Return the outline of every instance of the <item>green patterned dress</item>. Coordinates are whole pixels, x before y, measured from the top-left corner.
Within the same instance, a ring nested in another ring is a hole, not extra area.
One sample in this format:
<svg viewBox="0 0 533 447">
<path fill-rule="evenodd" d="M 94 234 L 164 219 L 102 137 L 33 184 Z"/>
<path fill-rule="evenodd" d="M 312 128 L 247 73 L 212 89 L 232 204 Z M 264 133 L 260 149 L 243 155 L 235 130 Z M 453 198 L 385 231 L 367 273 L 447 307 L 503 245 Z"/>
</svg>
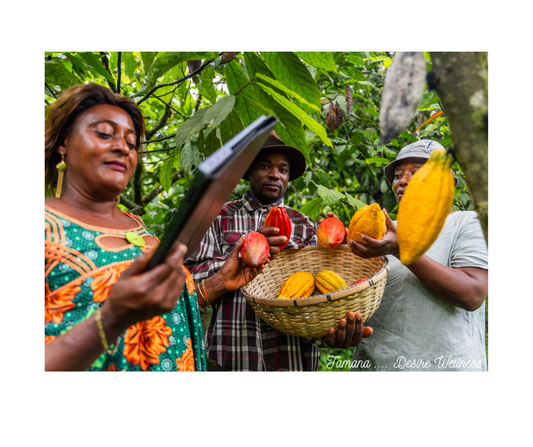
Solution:
<svg viewBox="0 0 533 447">
<path fill-rule="evenodd" d="M 116 230 L 88 225 L 65 215 L 49 207 L 45 207 L 45 344 L 52 343 L 54 339 L 89 317 L 106 301 L 111 287 L 118 279 L 122 273 L 145 248 L 126 242 L 126 233 L 130 232 L 145 239 L 156 238 L 145 226 L 140 217 L 126 213 L 132 220 L 132 228 L 127 230 Z M 206 363 L 202 327 L 194 283 L 187 269 L 187 280 L 181 298 L 172 312 L 132 325 L 120 336 L 116 352 L 112 355 L 104 353 L 90 366 L 89 371 L 206 371 Z"/>
</svg>

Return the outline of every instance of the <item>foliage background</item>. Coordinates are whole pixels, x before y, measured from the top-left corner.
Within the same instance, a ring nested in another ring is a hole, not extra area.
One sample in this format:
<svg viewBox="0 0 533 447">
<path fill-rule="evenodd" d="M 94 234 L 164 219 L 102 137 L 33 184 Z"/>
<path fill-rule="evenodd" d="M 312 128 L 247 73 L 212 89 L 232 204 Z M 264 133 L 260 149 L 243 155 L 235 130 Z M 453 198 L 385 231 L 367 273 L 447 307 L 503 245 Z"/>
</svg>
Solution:
<svg viewBox="0 0 533 447">
<path fill-rule="evenodd" d="M 285 198 L 285 203 L 317 220 L 332 210 L 347 226 L 352 215 L 359 207 L 376 202 L 395 218 L 396 200 L 384 175 L 383 166 L 391 161 L 402 147 L 421 138 L 435 139 L 446 147 L 453 141 L 446 116 L 442 115 L 425 124 L 426 120 L 442 110 L 437 94 L 426 89 L 409 127 L 397 138 L 385 145 L 379 145 L 379 107 L 386 73 L 395 53 L 387 52 L 71 52 L 45 52 L 45 110 L 67 88 L 78 83 L 97 82 L 136 100 L 146 118 L 147 134 L 140 151 L 139 164 L 130 184 L 121 197 L 121 208 L 142 216 L 149 228 L 161 237 L 189 186 L 198 164 L 210 154 L 260 115 L 269 114 L 277 116 L 280 121 L 275 130 L 285 143 L 298 147 L 306 155 L 308 166 L 305 175 L 290 183 Z M 454 167 L 458 180 L 453 207 L 457 210 L 471 210 L 473 206 L 460 167 L 457 163 Z M 323 349 L 320 370 L 326 370 L 326 357 L 332 354 L 351 360 L 351 350 L 327 350 Z M 331 105 L 336 107 L 338 119 L 336 125 L 328 127 L 328 111 Z M 247 190 L 248 183 L 241 180 L 230 200 L 238 198 Z M 432 66 L 429 54 L 425 52 L 428 72 Z"/>
</svg>

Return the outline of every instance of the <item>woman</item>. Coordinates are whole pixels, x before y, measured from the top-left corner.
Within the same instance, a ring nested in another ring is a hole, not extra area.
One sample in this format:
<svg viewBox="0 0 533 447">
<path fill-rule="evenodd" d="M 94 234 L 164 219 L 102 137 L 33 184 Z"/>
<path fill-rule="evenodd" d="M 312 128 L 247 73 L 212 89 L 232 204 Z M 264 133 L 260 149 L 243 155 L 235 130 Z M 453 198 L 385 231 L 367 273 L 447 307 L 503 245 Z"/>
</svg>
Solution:
<svg viewBox="0 0 533 447">
<path fill-rule="evenodd" d="M 470 371 L 482 371 L 487 370 L 485 348 L 485 307 L 484 302 L 488 292 L 488 258 L 487 247 L 476 212 L 472 211 L 450 212 L 437 239 L 424 255 L 407 267 L 399 261 L 399 251 L 395 224 L 386 214 L 387 234 L 378 240 L 362 235 L 368 246 L 352 240 L 348 243 L 355 254 L 365 258 L 388 255 L 390 267 L 383 298 L 379 308 L 369 321 L 375 332 L 372 337 L 363 341 L 354 352 L 354 363 L 362 366 L 357 370 L 399 371 L 403 370 Z M 445 149 L 438 143 L 431 140 L 421 140 L 402 149 L 395 160 L 385 168 L 386 176 L 392 187 L 399 204 L 412 177 L 427 160 L 434 149 Z"/>
<path fill-rule="evenodd" d="M 45 150 L 45 179 L 47 192 L 56 195 L 45 200 L 45 370 L 166 371 L 206 370 L 200 317 L 192 277 L 181 264 L 187 248 L 181 244 L 176 245 L 163 264 L 147 272 L 143 271 L 159 239 L 145 227 L 141 217 L 122 212 L 115 204 L 132 175 L 137 164 L 137 153 L 145 130 L 143 117 L 135 102 L 96 84 L 76 85 L 65 91 L 49 109 L 46 121 Z"/>
</svg>

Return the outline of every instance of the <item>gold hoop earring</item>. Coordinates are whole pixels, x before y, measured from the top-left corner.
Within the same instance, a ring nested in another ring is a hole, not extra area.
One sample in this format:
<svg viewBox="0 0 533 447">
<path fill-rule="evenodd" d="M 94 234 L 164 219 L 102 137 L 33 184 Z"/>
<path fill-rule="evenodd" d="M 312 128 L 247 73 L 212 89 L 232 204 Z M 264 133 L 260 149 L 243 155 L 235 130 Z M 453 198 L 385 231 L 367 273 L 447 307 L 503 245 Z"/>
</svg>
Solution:
<svg viewBox="0 0 533 447">
<path fill-rule="evenodd" d="M 115 200 L 116 205 L 120 204 L 120 194 Z"/>
<path fill-rule="evenodd" d="M 56 166 L 56 167 L 58 171 L 58 178 L 55 197 L 60 199 L 63 182 L 64 174 L 64 173 L 67 169 L 67 166 L 64 160 L 64 154 L 60 154 L 62 159 Z"/>
</svg>

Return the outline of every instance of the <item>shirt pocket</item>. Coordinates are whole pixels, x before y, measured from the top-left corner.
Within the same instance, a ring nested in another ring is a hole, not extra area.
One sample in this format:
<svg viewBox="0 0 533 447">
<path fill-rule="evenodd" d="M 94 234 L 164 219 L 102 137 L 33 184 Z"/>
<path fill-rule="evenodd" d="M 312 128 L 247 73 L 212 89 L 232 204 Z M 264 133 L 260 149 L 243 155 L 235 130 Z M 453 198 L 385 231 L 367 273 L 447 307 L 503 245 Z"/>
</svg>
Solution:
<svg viewBox="0 0 533 447">
<path fill-rule="evenodd" d="M 233 251 L 233 246 L 237 243 L 241 236 L 245 234 L 244 232 L 225 232 L 221 238 L 221 243 L 222 255 L 226 256 Z"/>
</svg>

